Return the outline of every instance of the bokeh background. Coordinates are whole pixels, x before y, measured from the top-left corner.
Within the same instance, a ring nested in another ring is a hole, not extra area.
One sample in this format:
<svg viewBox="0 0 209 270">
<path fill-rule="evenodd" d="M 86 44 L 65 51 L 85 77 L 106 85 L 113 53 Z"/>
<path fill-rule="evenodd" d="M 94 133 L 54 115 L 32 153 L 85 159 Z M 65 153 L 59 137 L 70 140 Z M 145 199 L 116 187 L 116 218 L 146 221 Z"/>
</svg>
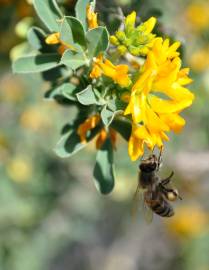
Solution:
<svg viewBox="0 0 209 270">
<path fill-rule="evenodd" d="M 183 45 L 182 53 L 185 66 L 190 66 L 192 70 L 191 75 L 194 81 L 190 88 L 196 94 L 195 104 L 183 113 L 188 122 L 182 133 L 173 136 L 167 145 L 163 158 L 164 163 L 160 175 L 167 176 L 173 169 L 175 173 L 174 180 L 184 200 L 175 204 L 176 215 L 168 220 L 155 217 L 151 225 L 147 225 L 140 210 L 135 222 L 131 217 L 132 198 L 137 184 L 138 162 L 132 164 L 127 154 L 127 144 L 119 137 L 117 152 L 115 153 L 116 181 L 115 190 L 108 196 L 101 195 L 96 191 L 92 179 L 92 171 L 96 154 L 93 143 L 70 159 L 59 159 L 52 150 L 60 136 L 59 129 L 73 117 L 73 112 L 67 107 L 62 107 L 52 101 L 44 101 L 43 96 L 47 86 L 38 75 L 19 76 L 12 74 L 10 58 L 14 58 L 27 48 L 25 41 L 28 26 L 39 23 L 29 0 L 0 0 L 0 176 L 0 270 L 7 270 L 159 270 L 175 269 L 184 270 L 209 270 L 209 94 L 209 2 L 205 0 L 148 0 L 144 1 L 136 0 L 97 0 L 97 9 L 100 13 L 99 18 L 109 24 L 119 5 L 125 14 L 134 9 L 144 20 L 152 15 L 157 16 L 159 23 L 158 28 L 164 35 L 181 41 Z M 76 1 L 63 0 L 58 2 L 71 14 Z"/>
</svg>

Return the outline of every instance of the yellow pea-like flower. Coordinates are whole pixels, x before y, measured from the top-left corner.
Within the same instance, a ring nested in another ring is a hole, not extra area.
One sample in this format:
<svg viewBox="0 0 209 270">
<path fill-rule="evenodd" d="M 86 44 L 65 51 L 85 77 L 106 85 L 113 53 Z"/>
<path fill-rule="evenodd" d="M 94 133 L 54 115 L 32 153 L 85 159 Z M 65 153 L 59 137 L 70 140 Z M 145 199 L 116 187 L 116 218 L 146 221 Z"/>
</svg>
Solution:
<svg viewBox="0 0 209 270">
<path fill-rule="evenodd" d="M 112 78 L 113 81 L 118 84 L 122 87 L 128 87 L 131 83 L 131 81 L 128 74 L 129 69 L 127 65 L 115 65 L 110 61 L 106 59 L 107 60 L 103 60 L 103 58 L 100 54 L 100 56 L 94 59 L 93 68 L 90 74 L 91 79 L 100 77 L 102 74 L 110 78 Z"/>
<path fill-rule="evenodd" d="M 97 17 L 97 13 L 94 12 L 91 5 L 89 5 L 91 4 L 87 5 L 86 12 L 87 20 L 89 29 L 92 29 L 98 27 Z"/>
<path fill-rule="evenodd" d="M 132 160 L 134 160 L 142 155 L 143 155 L 143 145 L 145 144 L 152 149 L 156 144 L 160 149 L 163 145 L 163 141 L 168 139 L 166 132 L 172 131 L 179 132 L 185 124 L 185 121 L 179 114 L 182 110 L 190 106 L 194 100 L 194 96 L 185 86 L 193 81 L 188 77 L 189 69 L 185 68 L 181 69 L 181 61 L 179 57 L 179 53 L 176 51 L 180 45 L 180 43 L 176 42 L 170 46 L 168 39 L 156 38 L 152 48 L 149 52 L 146 60 L 141 69 L 142 71 L 138 79 L 132 87 L 131 93 L 124 115 L 131 115 L 133 123 L 132 134 L 129 141 L 129 154 Z M 158 92 L 167 95 L 168 99 L 163 99 L 156 95 Z M 138 145 L 138 151 L 134 148 Z M 141 131 L 142 137 L 138 136 Z"/>
</svg>

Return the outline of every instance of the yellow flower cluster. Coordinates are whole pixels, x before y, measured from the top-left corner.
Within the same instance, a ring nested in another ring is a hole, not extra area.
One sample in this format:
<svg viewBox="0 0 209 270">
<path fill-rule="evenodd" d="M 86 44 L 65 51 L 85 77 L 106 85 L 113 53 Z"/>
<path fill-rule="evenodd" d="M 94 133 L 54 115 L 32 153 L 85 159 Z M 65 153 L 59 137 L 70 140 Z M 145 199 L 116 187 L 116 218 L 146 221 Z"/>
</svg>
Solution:
<svg viewBox="0 0 209 270">
<path fill-rule="evenodd" d="M 134 10 L 131 14 L 126 17 L 124 25 L 124 31 L 119 30 L 114 35 L 110 37 L 110 40 L 113 45 L 117 46 L 118 51 L 122 54 L 126 53 L 128 51 L 133 55 L 146 55 L 151 47 L 152 47 L 155 36 L 155 35 L 151 33 L 156 23 L 156 18 L 152 17 L 148 20 L 137 27 L 135 27 L 136 19 L 136 13 Z"/>
<path fill-rule="evenodd" d="M 125 30 L 116 32 L 116 36 L 111 36 L 111 42 L 121 48 L 121 44 L 127 48 L 124 52 L 128 50 L 136 59 L 136 55 L 146 56 L 142 65 L 130 75 L 129 66 L 124 64 L 120 65 L 115 65 L 108 59 L 104 60 L 102 54 L 93 59 L 93 67 L 90 74 L 90 78 L 94 79 L 104 75 L 112 79 L 117 84 L 125 89 L 120 95 L 122 100 L 127 103 L 124 114 L 132 122 L 132 132 L 129 141 L 128 150 L 130 157 L 134 161 L 144 154 L 144 144 L 151 150 L 156 146 L 163 148 L 163 141 L 169 140 L 166 132 L 172 131 L 179 132 L 185 124 L 185 120 L 178 114 L 184 109 L 190 106 L 193 102 L 194 96 L 185 86 L 193 81 L 188 76 L 189 68 L 181 68 L 182 64 L 178 50 L 181 42 L 170 43 L 169 39 L 165 39 L 158 37 L 151 33 L 156 22 L 156 18 L 152 18 L 135 28 L 136 13 L 132 12 L 125 20 Z M 125 93 L 125 98 L 122 94 Z"/>
<path fill-rule="evenodd" d="M 148 53 L 147 58 L 142 68 L 138 79 L 132 87 L 129 103 L 124 113 L 126 115 L 131 114 L 133 122 L 132 133 L 129 142 L 129 154 L 132 160 L 135 160 L 143 154 L 143 147 L 145 143 L 152 151 L 155 145 L 161 148 L 163 145 L 163 140 L 169 140 L 165 132 L 172 131 L 179 132 L 185 124 L 185 121 L 179 114 L 182 110 L 191 105 L 194 98 L 194 95 L 188 90 L 184 86 L 188 84 L 192 81 L 188 76 L 189 68 L 181 69 L 181 61 L 179 57 L 179 53 L 175 50 L 181 45 L 177 42 L 170 46 L 167 38 L 164 42 L 162 38 L 156 38 L 152 50 Z M 168 96 L 168 99 L 163 99 L 159 97 L 158 93 Z"/>
</svg>

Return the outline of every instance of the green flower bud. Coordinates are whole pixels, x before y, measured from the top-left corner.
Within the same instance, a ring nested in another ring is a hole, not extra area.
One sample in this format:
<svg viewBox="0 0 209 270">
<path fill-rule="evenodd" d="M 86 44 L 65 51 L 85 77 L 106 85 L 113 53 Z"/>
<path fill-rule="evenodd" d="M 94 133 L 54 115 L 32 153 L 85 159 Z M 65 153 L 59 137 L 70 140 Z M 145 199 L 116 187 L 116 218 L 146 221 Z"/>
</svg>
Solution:
<svg viewBox="0 0 209 270">
<path fill-rule="evenodd" d="M 140 55 L 141 48 L 139 47 L 130 46 L 129 48 L 128 48 L 130 52 L 132 55 L 136 56 Z"/>
<path fill-rule="evenodd" d="M 124 32 L 122 31 L 117 31 L 116 34 L 117 39 L 122 42 L 123 41 L 126 39 L 126 36 Z"/>
<path fill-rule="evenodd" d="M 112 35 L 111 37 L 110 35 L 110 40 L 111 44 L 116 45 L 114 46 L 118 46 L 120 44 L 116 36 Z"/>
<path fill-rule="evenodd" d="M 127 49 L 124 45 L 120 45 L 120 47 L 119 45 L 117 49 L 120 54 L 123 55 L 127 52 Z"/>
</svg>

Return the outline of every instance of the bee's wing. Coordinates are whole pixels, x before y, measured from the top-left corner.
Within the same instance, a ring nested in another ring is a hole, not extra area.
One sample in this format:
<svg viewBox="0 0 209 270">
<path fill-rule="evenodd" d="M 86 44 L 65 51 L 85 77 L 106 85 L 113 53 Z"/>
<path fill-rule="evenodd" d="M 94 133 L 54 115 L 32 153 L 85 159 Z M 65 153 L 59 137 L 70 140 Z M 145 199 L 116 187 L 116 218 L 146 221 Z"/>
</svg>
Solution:
<svg viewBox="0 0 209 270">
<path fill-rule="evenodd" d="M 131 212 L 133 220 L 135 220 L 137 215 L 138 210 L 140 205 L 142 205 L 143 201 L 143 190 L 140 185 L 139 183 L 137 187 L 137 188 L 134 194 L 133 199 L 132 211 Z"/>
<path fill-rule="evenodd" d="M 138 210 L 141 212 L 145 219 L 147 223 L 151 223 L 153 218 L 153 212 L 148 206 L 145 201 L 144 194 L 146 191 L 146 189 L 144 189 L 138 184 L 136 191 L 133 198 L 132 215 L 133 220 L 136 220 L 136 218 Z"/>
<path fill-rule="evenodd" d="M 148 206 L 144 198 L 143 201 L 143 207 L 142 211 L 143 209 L 143 214 L 145 219 L 148 224 L 150 224 L 152 222 L 153 218 L 153 213 L 152 209 Z"/>
</svg>

